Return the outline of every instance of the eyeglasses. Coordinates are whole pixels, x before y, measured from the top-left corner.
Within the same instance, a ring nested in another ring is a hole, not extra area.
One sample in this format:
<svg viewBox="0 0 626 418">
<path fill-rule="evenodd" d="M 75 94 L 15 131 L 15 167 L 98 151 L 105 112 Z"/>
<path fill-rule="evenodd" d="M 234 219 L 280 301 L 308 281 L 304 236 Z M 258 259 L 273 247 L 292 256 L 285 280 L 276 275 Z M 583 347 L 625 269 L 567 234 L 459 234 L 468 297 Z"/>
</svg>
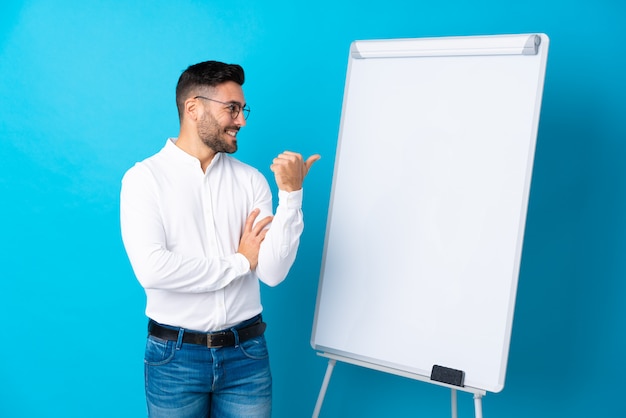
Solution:
<svg viewBox="0 0 626 418">
<path fill-rule="evenodd" d="M 202 99 L 211 101 L 226 105 L 229 110 L 231 114 L 232 119 L 236 119 L 239 115 L 242 110 L 243 112 L 244 120 L 248 118 L 250 112 L 250 108 L 246 105 L 242 107 L 240 103 L 234 102 L 224 102 L 202 96 L 195 96 L 194 99 Z"/>
</svg>

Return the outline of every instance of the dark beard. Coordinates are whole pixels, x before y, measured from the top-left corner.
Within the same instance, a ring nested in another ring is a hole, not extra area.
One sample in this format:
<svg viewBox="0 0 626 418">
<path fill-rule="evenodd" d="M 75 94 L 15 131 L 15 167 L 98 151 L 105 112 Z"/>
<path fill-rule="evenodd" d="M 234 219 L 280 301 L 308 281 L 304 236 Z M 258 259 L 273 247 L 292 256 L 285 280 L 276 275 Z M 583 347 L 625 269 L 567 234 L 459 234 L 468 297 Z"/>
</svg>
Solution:
<svg viewBox="0 0 626 418">
<path fill-rule="evenodd" d="M 235 137 L 232 144 L 225 141 L 221 138 L 221 135 L 227 135 L 224 131 L 229 130 L 239 131 L 237 127 L 227 127 L 223 130 L 215 119 L 209 114 L 198 126 L 198 134 L 204 144 L 211 148 L 214 152 L 219 153 L 221 152 L 231 154 L 237 151 L 237 143 Z"/>
<path fill-rule="evenodd" d="M 236 142 L 230 144 L 223 140 L 217 135 L 213 136 L 210 136 L 202 138 L 204 144 L 211 148 L 214 152 L 219 153 L 221 152 L 231 154 L 237 151 L 238 147 Z"/>
</svg>

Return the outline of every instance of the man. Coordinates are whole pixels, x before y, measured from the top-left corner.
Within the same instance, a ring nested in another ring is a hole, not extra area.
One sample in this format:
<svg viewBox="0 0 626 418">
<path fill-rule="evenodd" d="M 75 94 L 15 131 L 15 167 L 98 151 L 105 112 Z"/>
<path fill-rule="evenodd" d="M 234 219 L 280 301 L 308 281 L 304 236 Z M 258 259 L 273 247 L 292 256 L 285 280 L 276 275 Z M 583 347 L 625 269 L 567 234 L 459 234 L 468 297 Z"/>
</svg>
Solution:
<svg viewBox="0 0 626 418">
<path fill-rule="evenodd" d="M 161 151 L 131 168 L 123 177 L 121 195 L 121 227 L 123 241 L 137 279 L 145 289 L 149 332 L 145 355 L 146 398 L 150 417 L 269 417 L 271 413 L 271 376 L 261 311 L 259 279 L 271 287 L 279 284 L 286 276 L 295 259 L 303 226 L 302 205 L 302 183 L 311 166 L 320 156 L 314 155 L 305 160 L 297 153 L 285 152 L 277 156 L 270 167 L 279 189 L 276 213 L 272 217 L 272 197 L 268 182 L 259 171 L 227 155 L 237 151 L 237 135 L 249 112 L 243 93 L 244 71 L 239 65 L 209 61 L 190 66 L 180 77 L 175 92 L 181 128 L 178 137 L 168 139 Z"/>
</svg>

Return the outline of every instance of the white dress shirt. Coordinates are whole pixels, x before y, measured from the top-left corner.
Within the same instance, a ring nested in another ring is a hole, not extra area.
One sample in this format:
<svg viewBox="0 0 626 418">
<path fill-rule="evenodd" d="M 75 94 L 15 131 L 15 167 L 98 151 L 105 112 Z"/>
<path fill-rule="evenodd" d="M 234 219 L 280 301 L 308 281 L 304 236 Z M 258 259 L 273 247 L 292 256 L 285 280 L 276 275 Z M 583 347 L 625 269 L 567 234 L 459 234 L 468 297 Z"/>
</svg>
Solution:
<svg viewBox="0 0 626 418">
<path fill-rule="evenodd" d="M 255 207 L 261 210 L 257 221 L 272 214 L 272 197 L 268 182 L 258 170 L 226 154 L 218 153 L 204 173 L 198 159 L 188 154 L 175 145 L 176 139 L 169 139 L 161 151 L 129 169 L 122 180 L 120 211 L 122 238 L 133 269 L 138 280 L 146 292 L 146 315 L 159 323 L 200 331 L 213 331 L 227 328 L 254 316 L 262 311 L 260 296 L 259 279 L 271 287 L 283 281 L 295 259 L 303 227 L 302 202 L 302 190 L 292 192 L 278 191 L 278 206 L 268 233 L 261 245 L 257 268 L 252 272 L 247 258 L 237 251 L 247 217 Z"/>
</svg>

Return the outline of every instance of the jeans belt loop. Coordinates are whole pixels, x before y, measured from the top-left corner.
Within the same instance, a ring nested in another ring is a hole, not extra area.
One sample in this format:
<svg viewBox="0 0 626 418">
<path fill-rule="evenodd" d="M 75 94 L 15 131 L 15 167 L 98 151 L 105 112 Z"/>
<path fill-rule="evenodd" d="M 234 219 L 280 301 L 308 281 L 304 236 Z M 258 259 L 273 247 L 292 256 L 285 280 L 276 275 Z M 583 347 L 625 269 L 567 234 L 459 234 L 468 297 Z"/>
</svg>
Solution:
<svg viewBox="0 0 626 418">
<path fill-rule="evenodd" d="M 184 332 L 184 329 L 181 327 L 178 332 L 178 337 L 176 343 L 176 350 L 180 350 L 182 348 Z"/>
<path fill-rule="evenodd" d="M 232 327 L 231 330 L 232 331 L 234 336 L 235 342 L 234 348 L 238 348 L 239 344 L 239 334 L 236 328 Z"/>
</svg>

